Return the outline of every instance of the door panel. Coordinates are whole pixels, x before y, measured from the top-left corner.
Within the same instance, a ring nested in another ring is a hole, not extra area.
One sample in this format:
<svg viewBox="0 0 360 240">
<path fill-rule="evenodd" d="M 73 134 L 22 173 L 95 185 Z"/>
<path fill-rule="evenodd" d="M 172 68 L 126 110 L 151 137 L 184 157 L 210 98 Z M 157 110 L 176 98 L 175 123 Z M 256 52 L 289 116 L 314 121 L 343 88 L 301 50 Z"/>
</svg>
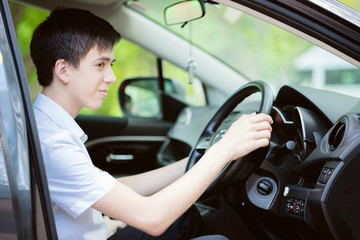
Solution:
<svg viewBox="0 0 360 240">
<path fill-rule="evenodd" d="M 94 164 L 103 170 L 107 171 L 113 175 L 118 176 L 139 173 L 157 167 L 156 158 L 159 149 L 165 140 L 165 137 L 161 136 L 158 137 L 154 136 L 115 136 L 111 137 L 105 137 L 90 141 L 86 145 Z"/>
<path fill-rule="evenodd" d="M 158 167 L 157 156 L 159 150 L 167 138 L 166 136 L 173 123 L 163 121 L 159 119 L 144 119 L 126 118 L 103 116 L 83 116 L 77 116 L 76 120 L 80 126 L 88 136 L 88 140 L 85 144 L 87 148 L 94 165 L 107 172 L 115 176 L 120 176 L 138 173 Z"/>
</svg>

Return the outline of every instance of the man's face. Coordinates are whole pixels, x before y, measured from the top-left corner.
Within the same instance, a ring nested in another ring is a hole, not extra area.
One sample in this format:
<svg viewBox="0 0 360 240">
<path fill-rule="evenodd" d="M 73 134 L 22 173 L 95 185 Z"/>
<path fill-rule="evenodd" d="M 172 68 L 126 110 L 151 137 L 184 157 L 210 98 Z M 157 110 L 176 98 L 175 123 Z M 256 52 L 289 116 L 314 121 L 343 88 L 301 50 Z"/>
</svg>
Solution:
<svg viewBox="0 0 360 240">
<path fill-rule="evenodd" d="M 113 49 L 107 49 L 100 52 L 97 47 L 93 47 L 85 57 L 81 59 L 78 67 L 76 68 L 72 66 L 69 69 L 70 82 L 67 86 L 75 108 L 76 106 L 79 110 L 83 107 L 87 107 L 94 110 L 98 109 L 102 105 L 103 99 L 107 96 L 107 92 L 110 84 L 115 82 L 116 78 L 112 70 L 111 66 L 115 59 Z"/>
</svg>

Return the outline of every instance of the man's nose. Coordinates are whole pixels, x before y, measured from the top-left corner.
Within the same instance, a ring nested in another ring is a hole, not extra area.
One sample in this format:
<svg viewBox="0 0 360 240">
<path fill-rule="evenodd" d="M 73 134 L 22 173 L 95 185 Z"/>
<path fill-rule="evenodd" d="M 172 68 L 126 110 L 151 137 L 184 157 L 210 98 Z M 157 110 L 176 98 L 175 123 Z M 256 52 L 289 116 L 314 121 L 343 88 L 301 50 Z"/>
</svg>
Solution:
<svg viewBox="0 0 360 240">
<path fill-rule="evenodd" d="M 104 82 L 107 83 L 111 84 L 112 83 L 116 82 L 116 77 L 112 69 L 110 67 L 110 69 L 104 78 Z"/>
</svg>

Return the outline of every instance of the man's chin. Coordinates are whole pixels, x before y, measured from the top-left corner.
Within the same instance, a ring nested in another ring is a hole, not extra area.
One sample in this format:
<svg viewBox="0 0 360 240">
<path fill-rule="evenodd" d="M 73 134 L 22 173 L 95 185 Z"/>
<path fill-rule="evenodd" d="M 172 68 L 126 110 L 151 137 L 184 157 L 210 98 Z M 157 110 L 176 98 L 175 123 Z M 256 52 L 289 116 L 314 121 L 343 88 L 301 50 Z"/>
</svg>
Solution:
<svg viewBox="0 0 360 240">
<path fill-rule="evenodd" d="M 95 111 L 99 109 L 100 109 L 100 108 L 102 105 L 102 100 L 101 103 L 100 103 L 96 105 L 95 104 L 92 106 L 88 106 L 88 108 Z"/>
</svg>

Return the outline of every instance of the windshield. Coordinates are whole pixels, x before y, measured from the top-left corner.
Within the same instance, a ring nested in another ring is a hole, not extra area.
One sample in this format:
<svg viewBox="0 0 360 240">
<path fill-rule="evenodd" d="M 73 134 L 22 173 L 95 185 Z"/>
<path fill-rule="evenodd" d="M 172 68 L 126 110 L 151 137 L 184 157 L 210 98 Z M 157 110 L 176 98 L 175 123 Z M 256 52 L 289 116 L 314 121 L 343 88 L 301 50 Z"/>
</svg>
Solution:
<svg viewBox="0 0 360 240">
<path fill-rule="evenodd" d="M 190 22 L 184 26 L 180 25 L 166 26 L 164 22 L 163 9 L 177 1 L 169 0 L 156 1 L 142 0 L 136 2 L 141 5 L 141 13 L 159 23 L 164 27 L 180 36 L 220 60 L 250 81 L 257 80 L 263 80 L 269 83 L 272 87 L 277 88 L 285 84 L 308 86 L 330 90 L 356 96 L 360 88 L 360 72 L 358 68 L 336 56 L 287 31 L 245 13 L 221 4 L 205 4 L 206 13 L 203 18 Z M 360 4 L 355 1 L 342 1 L 351 4 L 351 8 L 358 9 Z M 138 9 L 140 5 L 131 5 L 129 6 Z M 191 47 L 189 47 L 189 57 L 191 57 Z"/>
</svg>

